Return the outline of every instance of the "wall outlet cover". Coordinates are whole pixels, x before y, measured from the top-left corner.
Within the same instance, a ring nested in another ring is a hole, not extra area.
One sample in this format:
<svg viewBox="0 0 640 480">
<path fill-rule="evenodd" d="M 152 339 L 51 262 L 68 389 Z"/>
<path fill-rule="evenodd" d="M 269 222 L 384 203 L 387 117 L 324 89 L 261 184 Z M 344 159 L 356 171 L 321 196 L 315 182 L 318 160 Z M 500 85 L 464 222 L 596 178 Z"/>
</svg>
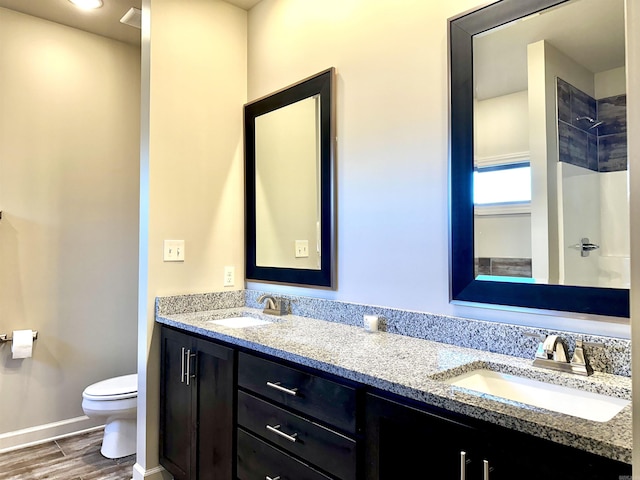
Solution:
<svg viewBox="0 0 640 480">
<path fill-rule="evenodd" d="M 223 286 L 227 287 L 231 287 L 234 286 L 235 282 L 235 268 L 232 266 L 225 266 L 224 269 L 224 275 Z"/>
</svg>

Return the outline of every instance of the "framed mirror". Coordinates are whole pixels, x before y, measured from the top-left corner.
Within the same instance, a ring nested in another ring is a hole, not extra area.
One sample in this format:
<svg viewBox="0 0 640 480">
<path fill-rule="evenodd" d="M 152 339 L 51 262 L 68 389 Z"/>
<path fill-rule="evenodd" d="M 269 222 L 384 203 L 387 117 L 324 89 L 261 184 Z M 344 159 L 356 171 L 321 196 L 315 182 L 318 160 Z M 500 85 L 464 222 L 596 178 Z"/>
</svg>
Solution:
<svg viewBox="0 0 640 480">
<path fill-rule="evenodd" d="M 334 287 L 335 229 L 334 210 L 334 69 L 331 68 L 244 106 L 245 154 L 245 191 L 246 279 L 251 280 L 330 288 Z"/>
<path fill-rule="evenodd" d="M 626 99 L 624 33 L 624 0 L 502 0 L 449 20 L 450 132 L 450 296 L 452 302 L 489 304 L 540 310 L 623 317 L 629 317 L 629 227 L 626 144 Z"/>
</svg>

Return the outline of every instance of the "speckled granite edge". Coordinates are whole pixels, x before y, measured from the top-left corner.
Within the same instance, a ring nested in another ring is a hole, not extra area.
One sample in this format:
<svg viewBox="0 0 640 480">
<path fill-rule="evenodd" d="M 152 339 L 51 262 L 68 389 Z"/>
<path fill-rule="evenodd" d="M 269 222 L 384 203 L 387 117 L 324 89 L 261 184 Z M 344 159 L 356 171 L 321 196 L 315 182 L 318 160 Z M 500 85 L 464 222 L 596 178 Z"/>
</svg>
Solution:
<svg viewBox="0 0 640 480">
<path fill-rule="evenodd" d="M 603 347 L 585 345 L 584 350 L 594 371 L 631 377 L 631 344 L 630 340 L 602 336 L 577 334 L 572 332 L 557 331 L 457 317 L 402 310 L 398 309 L 299 296 L 276 295 L 289 301 L 289 310 L 291 314 L 361 327 L 364 314 L 380 316 L 380 330 L 443 343 L 524 358 L 533 358 L 539 341 L 536 336 L 553 334 L 561 336 L 566 342 L 570 354 L 574 351 L 576 340 L 605 345 Z M 257 308 L 262 307 L 256 301 L 259 296 L 268 292 L 253 290 L 245 290 L 246 307 Z"/>
</svg>

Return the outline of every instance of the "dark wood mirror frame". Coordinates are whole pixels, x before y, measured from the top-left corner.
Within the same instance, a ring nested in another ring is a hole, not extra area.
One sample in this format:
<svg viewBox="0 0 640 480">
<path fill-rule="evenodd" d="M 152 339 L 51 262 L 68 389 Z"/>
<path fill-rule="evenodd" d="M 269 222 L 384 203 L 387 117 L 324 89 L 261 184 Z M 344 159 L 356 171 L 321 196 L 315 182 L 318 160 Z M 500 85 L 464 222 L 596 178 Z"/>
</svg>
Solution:
<svg viewBox="0 0 640 480">
<path fill-rule="evenodd" d="M 542 310 L 622 317 L 629 317 L 629 289 L 621 289 L 476 280 L 474 272 L 474 221 L 473 188 L 474 155 L 473 134 L 473 36 L 478 34 L 565 2 L 567 0 L 540 0 L 524 2 L 520 0 L 501 0 L 478 10 L 449 20 L 449 31 L 450 163 L 449 167 L 450 225 L 450 300 L 454 302 L 468 302 L 529 308 Z"/>
<path fill-rule="evenodd" d="M 334 165 L 335 113 L 334 101 L 334 68 L 330 68 L 291 86 L 245 105 L 244 110 L 245 160 L 245 237 L 246 279 L 299 285 L 333 288 L 335 284 L 335 265 Z M 255 141 L 255 119 L 259 116 L 316 95 L 320 95 L 320 211 L 320 243 L 321 247 L 320 266 L 319 270 L 258 266 L 256 260 L 256 174 Z"/>
</svg>

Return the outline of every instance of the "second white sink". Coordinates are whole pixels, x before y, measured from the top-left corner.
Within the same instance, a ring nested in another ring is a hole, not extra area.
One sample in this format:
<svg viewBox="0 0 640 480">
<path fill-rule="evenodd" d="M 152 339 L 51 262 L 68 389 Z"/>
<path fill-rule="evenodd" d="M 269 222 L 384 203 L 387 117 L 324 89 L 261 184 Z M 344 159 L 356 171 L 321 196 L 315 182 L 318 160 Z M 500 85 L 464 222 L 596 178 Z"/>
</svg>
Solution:
<svg viewBox="0 0 640 480">
<path fill-rule="evenodd" d="M 227 318 L 218 320 L 212 320 L 208 322 L 210 323 L 230 328 L 241 328 L 257 326 L 264 325 L 272 323 L 272 322 L 265 320 L 252 317 L 235 317 L 231 318 Z"/>
<path fill-rule="evenodd" d="M 606 422 L 612 418 L 631 402 L 627 400 L 568 387 L 551 384 L 523 377 L 498 372 L 487 369 L 479 369 L 445 380 L 445 383 L 530 405 L 565 414 L 599 422 Z"/>
</svg>

